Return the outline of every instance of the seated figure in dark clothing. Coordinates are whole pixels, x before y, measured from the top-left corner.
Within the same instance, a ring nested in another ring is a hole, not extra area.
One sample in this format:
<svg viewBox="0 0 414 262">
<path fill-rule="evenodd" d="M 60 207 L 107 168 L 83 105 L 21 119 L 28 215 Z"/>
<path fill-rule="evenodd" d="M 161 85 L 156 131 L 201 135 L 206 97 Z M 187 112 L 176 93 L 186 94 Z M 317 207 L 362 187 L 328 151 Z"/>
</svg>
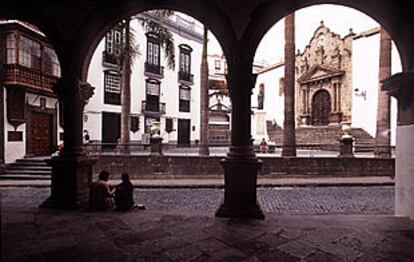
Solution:
<svg viewBox="0 0 414 262">
<path fill-rule="evenodd" d="M 115 202 L 116 210 L 120 210 L 123 211 L 132 209 L 134 206 L 133 191 L 134 189 L 132 184 L 127 173 L 122 173 L 121 177 L 122 181 L 120 184 L 115 187 Z"/>
<path fill-rule="evenodd" d="M 108 181 L 110 174 L 106 171 L 101 171 L 99 175 L 98 180 L 94 182 L 90 185 L 90 202 L 89 204 L 91 209 L 96 210 L 109 210 L 114 208 L 114 190 L 109 188 Z"/>
</svg>

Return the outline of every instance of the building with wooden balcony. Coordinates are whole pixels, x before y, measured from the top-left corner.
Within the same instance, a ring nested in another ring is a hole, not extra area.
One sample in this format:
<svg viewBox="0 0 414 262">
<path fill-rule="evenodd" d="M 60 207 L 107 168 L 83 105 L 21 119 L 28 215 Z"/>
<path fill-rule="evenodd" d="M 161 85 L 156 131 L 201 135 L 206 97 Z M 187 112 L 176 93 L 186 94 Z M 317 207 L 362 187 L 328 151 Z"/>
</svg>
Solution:
<svg viewBox="0 0 414 262">
<path fill-rule="evenodd" d="M 139 48 L 139 55 L 135 58 L 132 66 L 131 83 L 131 143 L 142 143 L 148 137 L 152 122 L 160 122 L 163 143 L 189 145 L 199 140 L 200 114 L 200 71 L 203 36 L 203 28 L 201 24 L 188 16 L 176 12 L 168 18 L 158 17 L 152 12 L 145 12 L 132 17 L 130 24 L 135 41 Z M 84 112 L 85 117 L 84 126 L 89 132 L 91 139 L 115 146 L 120 137 L 121 117 L 121 85 L 122 74 L 121 65 L 121 54 L 116 47 L 122 45 L 124 31 L 116 25 L 101 41 L 94 53 L 89 68 L 88 80 L 95 88 L 95 93 L 86 106 Z M 146 31 L 141 22 L 144 18 L 159 23 L 173 35 L 174 45 L 175 65 L 173 69 L 169 67 L 164 50 L 156 33 Z"/>
<path fill-rule="evenodd" d="M 3 131 L 1 155 L 5 163 L 11 163 L 20 158 L 31 156 L 49 156 L 56 151 L 57 144 L 62 141 L 63 125 L 59 119 L 59 104 L 57 96 L 52 88 L 60 76 L 60 65 L 56 54 L 43 33 L 30 24 L 15 20 L 0 20 L 1 53 L 0 65 L 2 74 L 0 83 L 3 88 L 0 99 L 4 108 L 2 125 Z"/>
</svg>

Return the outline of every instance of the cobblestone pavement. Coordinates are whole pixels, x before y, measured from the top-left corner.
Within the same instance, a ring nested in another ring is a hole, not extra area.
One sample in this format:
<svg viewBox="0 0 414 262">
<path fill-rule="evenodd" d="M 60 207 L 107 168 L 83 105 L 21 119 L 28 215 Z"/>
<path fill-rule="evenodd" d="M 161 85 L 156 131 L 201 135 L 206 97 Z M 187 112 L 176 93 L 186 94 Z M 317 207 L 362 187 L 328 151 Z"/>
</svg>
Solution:
<svg viewBox="0 0 414 262">
<path fill-rule="evenodd" d="M 284 187 L 274 188 L 258 188 L 258 199 L 265 213 L 276 214 L 310 214 L 314 215 L 321 214 L 394 214 L 394 186 L 379 186 L 355 187 L 300 187 L 288 188 Z M 144 204 L 148 210 L 157 210 L 198 211 L 210 213 L 214 213 L 222 201 L 224 193 L 222 189 L 176 189 L 135 189 L 135 202 Z M 1 188 L 3 206 L 17 201 L 22 205 L 38 205 L 48 197 L 50 191 L 49 188 L 29 188 L 22 187 L 18 188 Z"/>
</svg>

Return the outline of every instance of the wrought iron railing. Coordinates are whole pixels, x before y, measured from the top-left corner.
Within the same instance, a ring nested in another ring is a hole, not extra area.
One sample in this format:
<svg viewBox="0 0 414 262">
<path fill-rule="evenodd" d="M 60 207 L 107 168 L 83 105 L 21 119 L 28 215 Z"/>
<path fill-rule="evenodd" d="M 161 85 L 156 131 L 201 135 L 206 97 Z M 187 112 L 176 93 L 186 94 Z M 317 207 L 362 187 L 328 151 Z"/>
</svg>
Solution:
<svg viewBox="0 0 414 262">
<path fill-rule="evenodd" d="M 150 76 L 152 76 L 158 78 L 163 78 L 164 76 L 164 67 L 159 65 L 151 64 L 147 62 L 145 62 L 145 75 Z"/>
<path fill-rule="evenodd" d="M 164 103 L 147 103 L 147 101 L 142 101 L 142 113 L 145 114 L 149 114 L 164 115 L 166 112 L 166 104 Z"/>
<path fill-rule="evenodd" d="M 193 78 L 193 74 L 186 72 L 182 71 L 178 71 L 178 81 L 181 83 L 189 85 L 193 85 L 194 81 Z"/>
</svg>

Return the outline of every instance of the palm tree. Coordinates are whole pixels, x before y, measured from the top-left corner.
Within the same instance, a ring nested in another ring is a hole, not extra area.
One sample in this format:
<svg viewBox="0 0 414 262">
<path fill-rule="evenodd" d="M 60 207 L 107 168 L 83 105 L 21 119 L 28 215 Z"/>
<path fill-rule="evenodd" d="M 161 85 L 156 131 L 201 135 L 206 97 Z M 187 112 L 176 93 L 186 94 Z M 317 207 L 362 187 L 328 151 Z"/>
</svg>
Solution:
<svg viewBox="0 0 414 262">
<path fill-rule="evenodd" d="M 209 108 L 208 101 L 209 103 L 208 86 L 208 74 L 207 51 L 207 36 L 208 30 L 206 26 L 204 26 L 203 44 L 202 59 L 200 70 L 200 129 L 200 140 L 199 155 L 209 155 L 208 140 L 208 120 Z"/>
<path fill-rule="evenodd" d="M 283 141 L 282 156 L 296 156 L 295 122 L 294 103 L 295 93 L 294 89 L 295 85 L 295 38 L 294 12 L 285 17 L 285 64 L 284 68 L 285 74 L 284 80 L 285 82 L 284 86 L 285 90 L 285 106 L 284 110 L 285 114 L 284 120 Z"/>
<path fill-rule="evenodd" d="M 121 137 L 120 142 L 122 146 L 121 148 L 124 153 L 130 153 L 129 144 L 130 140 L 131 116 L 130 118 L 131 110 L 131 87 L 130 83 L 131 79 L 131 70 L 134 59 L 139 55 L 138 46 L 136 43 L 134 32 L 130 25 L 131 18 L 128 18 L 123 21 L 121 26 L 123 35 L 123 42 L 119 48 L 121 49 L 120 53 L 121 55 L 120 60 L 121 68 L 120 67 L 121 74 L 121 104 L 122 108 L 121 117 Z M 173 11 L 167 10 L 148 11 L 155 19 L 145 18 L 140 18 L 142 26 L 146 32 L 152 32 L 158 35 L 161 47 L 164 51 L 168 68 L 173 70 L 175 67 L 175 61 L 174 38 L 171 32 L 160 23 L 158 22 L 162 19 L 165 19 L 174 15 Z"/>
</svg>

